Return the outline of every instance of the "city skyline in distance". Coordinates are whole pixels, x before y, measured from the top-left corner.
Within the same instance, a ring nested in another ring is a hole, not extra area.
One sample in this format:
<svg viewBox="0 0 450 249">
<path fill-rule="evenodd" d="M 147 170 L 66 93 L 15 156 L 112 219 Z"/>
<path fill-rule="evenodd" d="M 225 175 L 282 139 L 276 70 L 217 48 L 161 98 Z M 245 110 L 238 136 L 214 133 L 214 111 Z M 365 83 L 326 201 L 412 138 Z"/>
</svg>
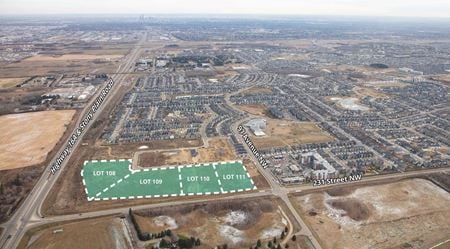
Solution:
<svg viewBox="0 0 450 249">
<path fill-rule="evenodd" d="M 182 14 L 225 14 L 248 15 L 313 15 L 336 16 L 369 16 L 373 17 L 380 16 L 407 17 L 450 18 L 450 2 L 445 0 L 432 0 L 428 1 L 384 0 L 377 1 L 371 0 L 342 0 L 338 1 L 324 0 L 313 1 L 295 0 L 250 0 L 240 1 L 236 0 L 216 1 L 193 0 L 189 1 L 170 0 L 162 1 L 151 0 L 145 1 L 131 0 L 127 1 L 113 0 L 107 2 L 99 0 L 95 1 L 81 0 L 75 2 L 66 0 L 57 1 L 53 0 L 41 0 L 37 1 L 27 0 L 2 0 L 0 4 L 0 15 L 37 15 L 70 14 Z"/>
</svg>

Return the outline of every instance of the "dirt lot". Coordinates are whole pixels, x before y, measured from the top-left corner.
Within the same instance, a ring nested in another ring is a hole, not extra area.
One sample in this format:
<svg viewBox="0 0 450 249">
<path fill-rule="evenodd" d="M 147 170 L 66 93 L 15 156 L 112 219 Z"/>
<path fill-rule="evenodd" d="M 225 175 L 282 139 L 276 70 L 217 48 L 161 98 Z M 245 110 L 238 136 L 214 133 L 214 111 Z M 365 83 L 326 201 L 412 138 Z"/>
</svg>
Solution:
<svg viewBox="0 0 450 249">
<path fill-rule="evenodd" d="M 116 60 L 121 58 L 124 56 L 115 54 L 116 55 L 105 55 L 83 54 L 65 54 L 63 55 L 54 56 L 46 55 L 38 55 L 25 59 L 25 61 L 68 61 L 87 60 Z"/>
<path fill-rule="evenodd" d="M 241 94 L 250 94 L 248 95 L 255 94 L 269 94 L 273 93 L 271 89 L 265 87 L 257 86 L 253 86 L 248 89 L 241 92 Z"/>
<path fill-rule="evenodd" d="M 148 142 L 132 144 L 125 144 L 109 145 L 103 144 L 103 141 L 97 141 L 96 146 L 95 154 L 90 159 L 107 159 L 105 160 L 112 159 L 132 158 L 134 153 L 139 150 L 158 149 L 172 149 L 180 147 L 196 147 L 202 145 L 202 141 L 199 137 L 199 139 L 184 139 L 164 140 L 160 140 Z"/>
<path fill-rule="evenodd" d="M 450 194 L 426 179 L 407 179 L 399 182 L 351 189 L 347 188 L 337 188 L 326 193 L 321 192 L 293 197 L 294 202 L 300 212 L 319 239 L 325 248 L 428 248 L 448 238 L 450 231 Z"/>
<path fill-rule="evenodd" d="M 430 78 L 436 80 L 443 82 L 441 83 L 443 83 L 447 85 L 450 85 L 450 75 L 444 74 L 440 75 L 437 75 Z"/>
<path fill-rule="evenodd" d="M 124 232 L 124 227 L 120 219 L 121 218 L 109 217 L 100 218 L 78 221 L 50 227 L 42 229 L 35 232 L 27 243 L 27 237 L 22 243 L 23 247 L 18 248 L 25 248 L 24 244 L 29 244 L 26 248 L 32 249 L 36 248 L 45 248 L 49 249 L 54 248 L 63 248 L 67 249 L 84 248 L 100 249 L 107 248 L 130 248 Z"/>
<path fill-rule="evenodd" d="M 410 84 L 398 81 L 394 81 L 396 82 L 369 82 L 364 85 L 366 85 L 370 87 L 382 87 L 380 88 L 387 87 L 397 87 L 401 88 L 405 87 L 409 85 Z"/>
<path fill-rule="evenodd" d="M 40 163 L 45 160 L 47 153 L 51 151 L 54 146 L 63 134 L 75 113 L 75 110 L 65 110 L 63 111 L 48 111 L 6 115 L 0 116 L 0 162 L 1 160 L 0 170 L 17 168 L 29 166 Z"/>
<path fill-rule="evenodd" d="M 185 149 L 169 151 L 159 152 L 144 152 L 138 156 L 138 165 L 142 167 L 147 167 L 167 165 L 179 165 L 197 163 L 213 162 L 231 160 L 235 160 L 236 156 L 230 144 L 227 139 L 221 138 L 216 139 L 210 139 L 208 148 L 202 148 L 194 149 L 196 154 L 197 155 L 193 156 L 190 149 Z"/>
<path fill-rule="evenodd" d="M 253 163 L 254 162 L 247 157 L 243 159 L 243 163 L 258 189 L 260 190 L 263 189 L 267 189 L 271 186 L 269 184 L 263 175 L 258 171 L 257 166 Z"/>
<path fill-rule="evenodd" d="M 276 200 L 267 198 L 258 200 L 254 199 L 246 201 L 223 201 L 216 203 L 201 204 L 193 205 L 170 207 L 135 212 L 137 219 L 142 231 L 156 233 L 166 229 L 170 229 L 179 235 L 183 235 L 188 237 L 192 236 L 200 239 L 207 248 L 211 248 L 220 245 L 226 244 L 230 247 L 235 248 L 251 245 L 255 245 L 258 239 L 271 239 L 279 236 L 286 226 L 287 222 L 280 211 Z"/>
<path fill-rule="evenodd" d="M 267 128 L 263 131 L 267 134 L 263 137 L 256 137 L 250 132 L 252 141 L 257 147 L 262 149 L 267 148 L 284 146 L 289 145 L 311 143 L 319 143 L 332 141 L 333 137 L 324 131 L 320 129 L 317 125 L 311 122 L 304 122 L 284 121 L 272 119 L 267 119 Z"/>
<path fill-rule="evenodd" d="M 358 98 L 362 98 L 368 96 L 375 98 L 386 98 L 389 96 L 385 94 L 384 93 L 373 88 L 367 87 L 355 87 L 353 90 L 358 97 Z"/>
<path fill-rule="evenodd" d="M 259 104 L 252 104 L 250 105 L 236 105 L 237 108 L 241 110 L 254 115 L 263 116 L 267 116 L 266 114 L 267 108 L 265 105 Z"/>
<path fill-rule="evenodd" d="M 20 83 L 24 81 L 27 78 L 0 78 L 0 89 L 10 88 L 15 86 Z"/>
</svg>

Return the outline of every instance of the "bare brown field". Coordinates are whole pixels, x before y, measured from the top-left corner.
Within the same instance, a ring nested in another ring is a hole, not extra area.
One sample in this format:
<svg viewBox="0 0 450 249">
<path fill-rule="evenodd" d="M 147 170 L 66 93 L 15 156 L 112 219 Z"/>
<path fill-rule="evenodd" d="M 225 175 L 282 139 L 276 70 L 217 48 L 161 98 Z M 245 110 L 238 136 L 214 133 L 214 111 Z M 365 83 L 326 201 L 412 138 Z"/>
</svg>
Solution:
<svg viewBox="0 0 450 249">
<path fill-rule="evenodd" d="M 443 75 L 438 75 L 431 77 L 431 79 L 440 81 L 445 84 L 448 85 L 450 85 L 450 75 L 442 74 Z"/>
<path fill-rule="evenodd" d="M 22 82 L 27 78 L 0 78 L 0 89 L 4 89 L 13 87 Z"/>
<path fill-rule="evenodd" d="M 262 199 L 254 199 L 243 201 L 222 201 L 214 203 L 209 203 L 160 208 L 142 211 L 135 211 L 137 219 L 142 231 L 153 233 L 157 233 L 166 229 L 170 229 L 177 234 L 182 236 L 200 238 L 206 248 L 210 248 L 219 245 L 227 244 L 230 248 L 240 248 L 250 245 L 255 245 L 258 239 L 269 240 L 280 235 L 287 223 L 287 221 L 279 210 L 279 206 L 276 200 L 266 198 Z"/>
<path fill-rule="evenodd" d="M 227 139 L 221 138 L 216 139 L 211 139 L 209 142 L 209 147 L 203 148 L 194 149 L 198 155 L 194 156 L 191 153 L 191 149 L 179 149 L 171 151 L 159 151 L 145 152 L 140 154 L 138 158 L 138 165 L 144 167 L 149 167 L 167 165 L 179 165 L 197 163 L 215 162 L 220 161 L 235 160 L 236 156 L 230 144 Z"/>
<path fill-rule="evenodd" d="M 410 84 L 398 81 L 397 81 L 395 82 L 369 82 L 365 84 L 366 86 L 373 87 L 382 87 L 380 88 L 387 87 L 398 87 L 402 88 L 407 86 Z"/>
<path fill-rule="evenodd" d="M 30 77 L 38 75 L 42 75 L 71 73 L 75 73 L 86 74 L 92 72 L 94 66 L 99 72 L 106 73 L 113 73 L 116 67 L 115 63 L 103 61 L 95 63 L 91 61 L 70 62 L 68 61 L 42 61 L 38 62 L 28 61 L 22 61 L 17 63 L 5 64 L 0 63 L 0 74 L 4 77 Z"/>
<path fill-rule="evenodd" d="M 263 189 L 268 189 L 270 186 L 266 179 L 265 178 L 259 171 L 257 167 L 254 163 L 253 161 L 246 157 L 245 159 L 244 157 L 243 163 L 258 189 L 260 190 Z"/>
<path fill-rule="evenodd" d="M 308 237 L 301 235 L 295 237 L 297 237 L 297 238 L 295 242 L 293 241 L 291 241 L 287 244 L 292 245 L 292 248 L 299 249 L 308 249 L 313 248 L 311 242 L 310 242 Z"/>
<path fill-rule="evenodd" d="M 300 213 L 316 235 L 324 248 L 347 248 L 351 249 L 374 248 L 428 248 L 447 239 L 450 232 L 450 194 L 428 180 L 418 178 L 403 180 L 398 182 L 357 188 L 339 188 L 326 192 L 319 192 L 293 197 L 293 201 Z"/>
<path fill-rule="evenodd" d="M 0 162 L 1 160 L 0 170 L 11 169 L 29 166 L 43 162 L 48 154 L 53 148 L 63 134 L 75 113 L 75 110 L 66 110 L 62 111 L 48 111 L 29 113 L 15 114 L 0 116 Z"/>
<path fill-rule="evenodd" d="M 267 127 L 264 131 L 267 135 L 263 137 L 257 137 L 251 133 L 253 143 L 259 148 L 268 148 L 275 147 L 298 144 L 313 143 L 320 143 L 332 141 L 333 137 L 324 131 L 319 128 L 315 123 L 309 122 L 303 122 L 287 121 L 271 119 L 267 119 Z"/>
<path fill-rule="evenodd" d="M 373 88 L 367 87 L 355 87 L 353 90 L 357 96 L 362 97 L 369 96 L 375 98 L 386 98 L 389 96 Z"/>
<path fill-rule="evenodd" d="M 267 116 L 266 114 L 267 108 L 265 105 L 259 104 L 252 104 L 250 105 L 236 105 L 237 108 L 241 110 L 254 115 L 263 116 Z"/>
<path fill-rule="evenodd" d="M 131 144 L 122 144 L 110 145 L 102 144 L 102 141 L 97 141 L 95 147 L 96 147 L 95 154 L 90 159 L 104 159 L 106 160 L 111 159 L 132 158 L 134 153 L 142 147 L 148 148 L 145 150 L 152 149 L 174 149 L 180 147 L 196 147 L 202 145 L 202 139 L 175 139 L 173 140 L 161 140 L 141 143 Z"/>
<path fill-rule="evenodd" d="M 119 59 L 123 57 L 123 55 L 116 54 L 108 55 L 104 54 L 100 55 L 96 54 L 66 54 L 54 56 L 48 55 L 39 54 L 25 59 L 24 61 L 34 62 L 45 61 L 67 61 L 88 60 L 115 60 Z"/>
<path fill-rule="evenodd" d="M 282 53 L 275 55 L 270 59 L 274 60 L 280 59 L 285 60 L 307 60 L 310 58 L 309 54 L 305 53 L 301 54 L 289 53 Z"/>
<path fill-rule="evenodd" d="M 273 93 L 271 89 L 265 87 L 259 86 L 253 86 L 241 92 L 243 94 L 269 94 Z"/>
<path fill-rule="evenodd" d="M 47 249 L 56 248 L 75 249 L 82 248 L 102 249 L 107 248 L 130 248 L 126 238 L 120 218 L 112 217 L 104 217 L 100 218 L 78 221 L 47 227 L 34 233 L 28 242 L 27 249 L 49 248 Z"/>
</svg>

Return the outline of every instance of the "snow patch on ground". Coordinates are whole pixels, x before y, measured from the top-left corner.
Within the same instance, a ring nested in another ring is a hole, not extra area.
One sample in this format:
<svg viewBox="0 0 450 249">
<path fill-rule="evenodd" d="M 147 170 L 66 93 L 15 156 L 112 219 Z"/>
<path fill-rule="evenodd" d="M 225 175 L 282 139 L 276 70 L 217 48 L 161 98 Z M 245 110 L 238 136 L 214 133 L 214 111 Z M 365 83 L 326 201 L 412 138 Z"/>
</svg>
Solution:
<svg viewBox="0 0 450 249">
<path fill-rule="evenodd" d="M 313 206 L 310 200 L 311 194 L 309 194 L 304 196 L 300 199 L 302 202 L 302 206 L 306 207 L 304 208 L 308 210 L 310 209 L 313 209 Z"/>
<path fill-rule="evenodd" d="M 365 111 L 369 110 L 369 108 L 360 104 L 356 103 L 359 100 L 356 98 L 346 98 L 334 97 L 330 99 L 333 101 L 337 101 L 342 107 L 342 108 L 355 111 L 362 110 L 360 111 Z"/>
<path fill-rule="evenodd" d="M 327 195 L 325 192 L 323 203 L 326 209 L 325 210 L 325 214 L 329 217 L 334 220 L 339 224 L 343 226 L 352 227 L 359 227 L 364 222 L 360 221 L 356 221 L 346 215 L 347 214 L 345 210 L 335 208 L 331 205 L 328 203 L 334 200 L 338 200 L 342 198 L 331 197 L 328 193 Z"/>
<path fill-rule="evenodd" d="M 245 240 L 244 232 L 243 232 L 240 230 L 228 225 L 219 225 L 218 229 L 221 236 L 230 241 L 234 244 L 237 244 L 241 242 L 244 242 Z"/>
<path fill-rule="evenodd" d="M 246 213 L 240 210 L 238 211 L 232 211 L 227 214 L 223 219 L 226 223 L 232 226 L 244 224 L 247 222 L 248 217 Z"/>
<path fill-rule="evenodd" d="M 170 229 L 174 229 L 178 228 L 178 224 L 176 222 L 172 217 L 168 216 L 158 216 L 154 218 L 153 217 L 153 222 L 156 226 L 163 227 L 167 226 L 169 230 Z"/>
<path fill-rule="evenodd" d="M 300 74 L 290 74 L 287 76 L 292 77 L 297 77 L 305 79 L 310 78 L 312 77 L 310 75 Z"/>
<path fill-rule="evenodd" d="M 271 238 L 280 236 L 284 229 L 285 228 L 279 227 L 273 227 L 266 229 L 262 231 L 260 236 L 262 240 L 263 239 L 271 239 Z"/>
</svg>

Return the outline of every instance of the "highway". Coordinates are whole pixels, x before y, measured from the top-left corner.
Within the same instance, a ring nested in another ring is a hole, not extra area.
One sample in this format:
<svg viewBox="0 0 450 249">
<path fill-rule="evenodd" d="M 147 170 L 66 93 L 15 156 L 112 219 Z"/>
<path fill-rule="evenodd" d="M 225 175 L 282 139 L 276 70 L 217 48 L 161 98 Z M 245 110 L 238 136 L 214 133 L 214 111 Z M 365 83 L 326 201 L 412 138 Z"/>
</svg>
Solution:
<svg viewBox="0 0 450 249">
<path fill-rule="evenodd" d="M 120 92 L 118 90 L 128 75 L 129 70 L 137 59 L 140 53 L 140 46 L 146 39 L 146 33 L 143 37 L 123 60 L 112 77 L 115 83 L 111 91 L 73 147 L 72 153 L 67 157 L 55 175 L 50 175 L 50 168 L 53 162 L 64 149 L 67 142 L 63 143 L 61 147 L 44 171 L 44 172 L 37 182 L 34 188 L 9 220 L 1 225 L 4 230 L 0 238 L 0 249 L 12 248 L 16 248 L 27 230 L 46 224 L 57 222 L 76 220 L 86 218 L 93 218 L 107 215 L 124 214 L 128 212 L 129 207 L 124 207 L 88 212 L 77 214 L 43 217 L 41 214 L 41 208 L 47 196 L 69 161 L 71 157 L 78 147 L 87 131 L 95 121 L 101 114 L 105 107 L 115 103 L 110 103 L 112 97 Z M 187 200 L 171 200 L 166 202 L 133 206 L 132 208 L 136 210 L 169 206 L 211 202 L 222 200 L 231 200 L 273 196 L 279 197 L 285 204 L 291 213 L 297 223 L 301 226 L 301 230 L 298 234 L 304 235 L 309 238 L 316 249 L 322 248 L 319 242 L 315 237 L 296 210 L 289 197 L 290 195 L 304 191 L 324 189 L 333 185 L 324 185 L 316 187 L 307 184 L 290 187 L 281 186 L 273 176 L 258 163 L 258 161 L 247 146 L 245 146 L 249 155 L 261 174 L 265 177 L 270 186 L 269 189 L 232 195 L 216 196 L 212 196 L 208 198 Z M 343 183 L 338 185 L 352 185 L 364 183 L 375 183 L 379 181 L 388 179 L 392 180 L 401 179 L 407 177 L 416 177 L 431 173 L 444 172 L 449 172 L 450 168 L 438 168 L 436 169 L 430 169 L 385 175 L 380 175 L 365 177 L 360 181 Z M 77 120 L 77 125 L 82 120 L 94 101 L 96 96 L 94 96 L 86 106 Z M 237 129 L 238 123 L 233 124 L 232 130 L 237 138 L 242 141 L 241 135 L 237 133 Z M 225 100 L 230 107 L 234 108 L 232 104 L 229 100 L 229 94 L 227 94 Z"/>
<path fill-rule="evenodd" d="M 11 218 L 7 222 L 2 224 L 4 230 L 0 238 L 0 248 L 16 248 L 21 239 L 25 233 L 31 220 L 36 220 L 36 217 L 42 217 L 40 209 L 49 192 L 57 180 L 73 153 L 69 154 L 65 160 L 61 165 L 61 169 L 53 175 L 50 174 L 50 168 L 52 164 L 64 149 L 70 137 L 70 135 L 66 142 L 62 144 L 61 148 L 47 166 L 33 189 Z M 126 73 L 134 64 L 140 52 L 140 45 L 146 40 L 146 33 L 126 57 L 125 57 L 112 77 L 115 83 L 112 89 L 89 123 L 86 127 L 84 132 L 82 133 L 73 147 L 72 152 L 76 151 L 77 148 L 90 127 L 101 114 L 105 106 L 109 105 L 109 100 L 113 98 L 110 96 L 117 94 L 120 85 L 127 75 Z M 84 109 L 77 122 L 77 126 L 84 117 L 100 92 L 98 91 L 97 95 L 93 97 Z"/>
</svg>

